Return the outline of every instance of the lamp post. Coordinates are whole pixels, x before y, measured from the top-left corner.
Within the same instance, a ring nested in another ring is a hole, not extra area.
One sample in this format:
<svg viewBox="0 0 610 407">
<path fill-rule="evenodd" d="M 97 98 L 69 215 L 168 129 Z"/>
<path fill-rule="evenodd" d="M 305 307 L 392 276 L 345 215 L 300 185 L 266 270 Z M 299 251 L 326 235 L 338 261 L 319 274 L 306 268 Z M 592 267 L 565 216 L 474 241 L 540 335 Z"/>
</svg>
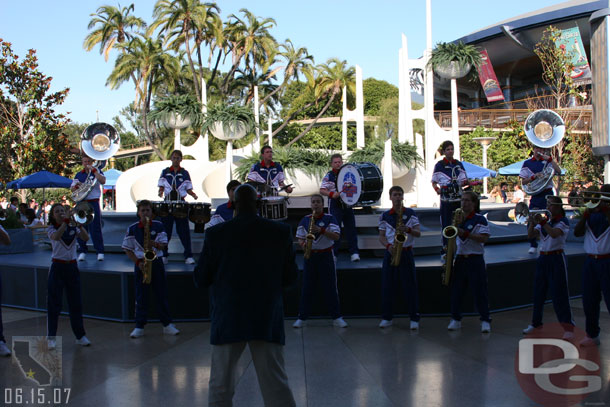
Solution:
<svg viewBox="0 0 610 407">
<path fill-rule="evenodd" d="M 498 138 L 496 137 L 479 137 L 477 138 L 473 138 L 473 141 L 475 141 L 482 145 L 483 149 L 483 167 L 487 168 L 487 150 L 492 142 Z M 487 177 L 484 177 L 483 182 L 483 194 L 487 196 Z"/>
</svg>

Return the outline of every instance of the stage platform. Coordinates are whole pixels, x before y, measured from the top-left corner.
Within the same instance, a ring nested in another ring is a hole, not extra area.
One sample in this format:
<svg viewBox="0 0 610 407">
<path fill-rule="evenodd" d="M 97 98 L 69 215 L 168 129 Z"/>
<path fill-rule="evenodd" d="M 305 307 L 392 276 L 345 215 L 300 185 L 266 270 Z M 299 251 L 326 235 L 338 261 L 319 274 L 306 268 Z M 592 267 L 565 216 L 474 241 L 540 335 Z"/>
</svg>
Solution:
<svg viewBox="0 0 610 407">
<path fill-rule="evenodd" d="M 84 313 L 89 317 L 117 321 L 132 321 L 134 314 L 134 281 L 133 264 L 119 248 L 128 225 L 135 221 L 135 213 L 114 214 L 104 213 L 104 238 L 106 250 L 105 262 L 97 262 L 95 254 L 89 254 L 86 261 L 80 263 Z M 537 256 L 528 254 L 526 228 L 509 220 L 507 214 L 512 205 L 492 205 L 481 209 L 490 222 L 491 236 L 485 251 L 488 275 L 490 307 L 493 312 L 528 306 L 532 299 L 532 284 Z M 376 317 L 380 314 L 381 296 L 381 268 L 384 249 L 378 241 L 377 225 L 379 214 L 359 210 L 356 215 L 362 261 L 351 262 L 347 253 L 342 250 L 337 261 L 337 274 L 342 314 L 351 317 Z M 2 272 L 2 305 L 34 310 L 46 310 L 47 275 L 51 256 L 50 248 L 38 247 L 34 253 L 0 255 L 0 268 Z M 418 209 L 416 211 L 421 223 L 422 237 L 415 240 L 415 259 L 419 286 L 420 310 L 423 315 L 449 315 L 449 288 L 441 286 L 440 233 L 439 210 L 432 208 Z M 205 320 L 209 318 L 208 290 L 195 288 L 192 276 L 193 266 L 184 264 L 180 242 L 174 232 L 170 245 L 170 262 L 166 267 L 167 273 L 170 309 L 175 320 Z M 585 258 L 582 241 L 570 233 L 566 250 L 568 262 L 570 295 L 577 296 L 581 294 L 580 272 Z M 297 316 L 301 282 L 285 291 L 285 309 L 287 317 L 292 318 Z M 314 302 L 312 316 L 326 316 L 326 307 L 318 289 Z M 192 234 L 195 259 L 201 250 L 204 235 Z M 400 297 L 395 305 L 396 315 L 404 315 L 408 308 Z M 475 312 L 471 296 L 467 294 L 463 310 L 467 313 Z M 300 216 L 292 213 L 288 222 L 294 227 Z M 303 259 L 300 251 L 297 256 L 297 263 L 302 271 Z M 155 318 L 155 310 L 151 310 L 151 319 Z"/>
</svg>

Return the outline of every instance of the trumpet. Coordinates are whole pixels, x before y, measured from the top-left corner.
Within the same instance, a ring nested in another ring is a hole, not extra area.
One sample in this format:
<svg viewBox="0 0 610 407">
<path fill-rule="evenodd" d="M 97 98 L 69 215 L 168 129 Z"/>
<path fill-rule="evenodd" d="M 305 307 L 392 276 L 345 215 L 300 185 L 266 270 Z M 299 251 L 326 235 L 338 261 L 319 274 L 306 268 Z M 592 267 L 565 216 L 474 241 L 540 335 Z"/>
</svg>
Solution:
<svg viewBox="0 0 610 407">
<path fill-rule="evenodd" d="M 70 226 L 85 226 L 89 224 L 93 221 L 94 217 L 94 213 L 93 209 L 89 203 L 85 202 L 79 202 L 70 212 Z"/>
</svg>

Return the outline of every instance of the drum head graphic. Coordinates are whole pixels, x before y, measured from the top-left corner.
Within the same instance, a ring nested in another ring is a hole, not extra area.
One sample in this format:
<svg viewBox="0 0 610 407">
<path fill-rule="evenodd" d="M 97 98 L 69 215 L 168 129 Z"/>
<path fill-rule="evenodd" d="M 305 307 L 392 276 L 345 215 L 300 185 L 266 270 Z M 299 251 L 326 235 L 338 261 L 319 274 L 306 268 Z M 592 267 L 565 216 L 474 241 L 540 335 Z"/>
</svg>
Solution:
<svg viewBox="0 0 610 407">
<path fill-rule="evenodd" d="M 355 166 L 346 163 L 339 171 L 337 182 L 337 189 L 340 194 L 340 198 L 346 205 L 353 206 L 359 201 L 362 190 L 362 183 L 360 174 Z"/>
</svg>

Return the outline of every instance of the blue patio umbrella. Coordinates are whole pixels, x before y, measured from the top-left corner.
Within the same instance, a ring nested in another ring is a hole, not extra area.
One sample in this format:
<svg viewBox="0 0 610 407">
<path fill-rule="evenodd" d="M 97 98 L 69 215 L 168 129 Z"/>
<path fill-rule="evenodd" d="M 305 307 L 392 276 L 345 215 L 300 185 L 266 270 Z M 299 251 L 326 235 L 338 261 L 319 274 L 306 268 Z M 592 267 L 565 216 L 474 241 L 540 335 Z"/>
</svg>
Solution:
<svg viewBox="0 0 610 407">
<path fill-rule="evenodd" d="M 26 189 L 43 188 L 43 201 L 45 198 L 45 188 L 70 188 L 72 181 L 71 179 L 46 171 L 39 171 L 39 172 L 25 176 L 16 180 L 10 182 L 6 184 L 6 189 Z"/>
<path fill-rule="evenodd" d="M 504 167 L 499 168 L 498 172 L 500 175 L 511 176 L 518 176 L 525 160 L 524 160 L 517 162 Z M 565 175 L 566 172 L 564 168 L 561 171 L 561 175 Z"/>
<path fill-rule="evenodd" d="M 106 182 L 104 185 L 104 190 L 110 190 L 115 189 L 116 183 L 119 177 L 122 173 L 121 171 L 114 169 L 109 169 L 108 171 L 104 171 L 104 175 L 106 178 Z"/>
<path fill-rule="evenodd" d="M 466 171 L 468 179 L 479 179 L 487 177 L 496 177 L 497 173 L 495 171 L 482 167 L 473 164 L 468 162 L 462 161 L 462 163 Z"/>
</svg>

